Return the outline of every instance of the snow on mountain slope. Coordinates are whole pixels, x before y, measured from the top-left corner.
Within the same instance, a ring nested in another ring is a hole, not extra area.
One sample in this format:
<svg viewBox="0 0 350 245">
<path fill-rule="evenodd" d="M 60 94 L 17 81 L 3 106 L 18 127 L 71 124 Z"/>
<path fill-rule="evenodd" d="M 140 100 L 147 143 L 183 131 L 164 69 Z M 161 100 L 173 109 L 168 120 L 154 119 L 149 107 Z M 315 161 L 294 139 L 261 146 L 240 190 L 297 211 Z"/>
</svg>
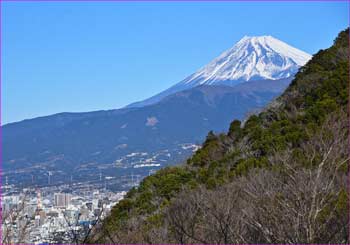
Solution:
<svg viewBox="0 0 350 245">
<path fill-rule="evenodd" d="M 287 78 L 292 76 L 296 73 L 300 66 L 304 65 L 312 56 L 287 44 L 271 36 L 265 36 L 251 37 L 245 36 L 231 48 L 223 53 L 207 65 L 203 67 L 193 74 L 166 90 L 146 100 L 129 105 L 128 107 L 139 107 L 155 103 L 159 101 L 163 98 L 173 93 L 201 85 L 225 85 L 234 86 L 243 82 L 258 80 L 277 80 Z"/>
<path fill-rule="evenodd" d="M 300 66 L 304 65 L 311 57 L 310 55 L 293 47 L 281 41 L 270 36 L 250 37 L 246 36 L 230 49 L 225 52 L 201 69 L 180 83 L 182 84 L 195 83 L 196 85 L 207 84 L 214 84 L 223 81 L 232 80 L 243 81 L 267 79 L 275 80 L 288 77 L 294 74 Z"/>
</svg>

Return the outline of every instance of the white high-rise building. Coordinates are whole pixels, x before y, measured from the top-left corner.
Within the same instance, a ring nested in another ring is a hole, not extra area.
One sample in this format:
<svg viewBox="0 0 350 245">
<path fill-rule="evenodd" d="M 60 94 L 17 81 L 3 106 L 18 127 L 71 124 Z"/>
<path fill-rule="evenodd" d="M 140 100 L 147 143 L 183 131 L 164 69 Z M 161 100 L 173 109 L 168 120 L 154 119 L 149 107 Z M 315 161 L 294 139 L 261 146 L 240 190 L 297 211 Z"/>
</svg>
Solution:
<svg viewBox="0 0 350 245">
<path fill-rule="evenodd" d="M 71 200 L 71 194 L 67 193 L 55 193 L 54 196 L 54 203 L 56 207 L 66 207 L 70 204 Z"/>
</svg>

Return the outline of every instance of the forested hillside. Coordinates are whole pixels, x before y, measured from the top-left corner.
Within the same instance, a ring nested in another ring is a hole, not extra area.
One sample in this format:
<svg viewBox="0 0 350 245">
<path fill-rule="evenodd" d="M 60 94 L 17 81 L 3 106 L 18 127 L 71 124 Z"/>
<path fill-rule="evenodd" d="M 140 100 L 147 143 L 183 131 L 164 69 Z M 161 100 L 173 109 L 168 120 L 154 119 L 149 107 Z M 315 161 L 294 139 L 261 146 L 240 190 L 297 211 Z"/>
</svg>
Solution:
<svg viewBox="0 0 350 245">
<path fill-rule="evenodd" d="M 166 168 L 148 177 L 141 182 L 140 186 L 129 191 L 125 199 L 115 206 L 110 215 L 100 226 L 96 228 L 90 242 L 99 243 L 269 243 L 348 243 L 348 194 L 346 188 L 349 154 L 348 136 L 349 60 L 349 28 L 339 34 L 332 47 L 318 52 L 298 73 L 286 91 L 260 114 L 249 117 L 245 122 L 233 121 L 227 134 L 215 135 L 210 131 L 202 147 L 182 166 Z"/>
</svg>

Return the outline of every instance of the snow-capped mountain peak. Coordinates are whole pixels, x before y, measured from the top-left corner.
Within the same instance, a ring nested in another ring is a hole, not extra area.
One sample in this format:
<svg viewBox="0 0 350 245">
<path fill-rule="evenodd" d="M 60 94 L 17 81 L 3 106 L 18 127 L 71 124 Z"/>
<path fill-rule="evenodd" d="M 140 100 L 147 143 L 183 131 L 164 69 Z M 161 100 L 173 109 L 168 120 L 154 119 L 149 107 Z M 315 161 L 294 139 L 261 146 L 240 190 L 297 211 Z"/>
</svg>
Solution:
<svg viewBox="0 0 350 245">
<path fill-rule="evenodd" d="M 298 71 L 299 67 L 304 65 L 312 56 L 283 42 L 271 36 L 244 36 L 241 40 L 236 43 L 233 47 L 224 52 L 219 56 L 193 74 L 166 90 L 150 98 L 140 102 L 133 103 L 128 107 L 140 107 L 156 103 L 165 97 L 176 92 L 202 85 L 225 85 L 234 86 L 243 82 L 261 80 L 278 80 L 291 78 Z"/>
<path fill-rule="evenodd" d="M 287 44 L 271 36 L 255 36 L 253 37 L 245 36 L 231 48 L 223 53 L 217 58 L 180 83 L 183 84 L 190 84 L 195 85 L 225 83 L 236 83 L 253 80 L 261 80 L 266 79 L 275 80 L 289 77 L 295 74 L 299 67 L 305 64 L 312 56 Z"/>
</svg>

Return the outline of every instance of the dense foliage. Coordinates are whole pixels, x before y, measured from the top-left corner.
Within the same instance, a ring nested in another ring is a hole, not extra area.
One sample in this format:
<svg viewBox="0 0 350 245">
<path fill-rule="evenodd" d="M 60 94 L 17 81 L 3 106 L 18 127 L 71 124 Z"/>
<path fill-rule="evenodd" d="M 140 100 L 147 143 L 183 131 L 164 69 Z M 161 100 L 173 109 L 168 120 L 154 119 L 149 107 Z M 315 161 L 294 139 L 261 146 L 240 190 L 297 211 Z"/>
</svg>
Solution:
<svg viewBox="0 0 350 245">
<path fill-rule="evenodd" d="M 346 183 L 348 154 L 348 121 L 347 108 L 349 93 L 349 29 L 339 34 L 332 47 L 318 52 L 298 73 L 283 95 L 274 101 L 260 114 L 251 116 L 243 123 L 237 120 L 233 121 L 227 134 L 216 135 L 210 131 L 202 147 L 182 166 L 166 168 L 144 179 L 138 188 L 130 190 L 125 199 L 115 206 L 112 212 L 101 227 L 97 227 L 92 241 L 100 243 L 348 243 L 347 200 Z"/>
</svg>

